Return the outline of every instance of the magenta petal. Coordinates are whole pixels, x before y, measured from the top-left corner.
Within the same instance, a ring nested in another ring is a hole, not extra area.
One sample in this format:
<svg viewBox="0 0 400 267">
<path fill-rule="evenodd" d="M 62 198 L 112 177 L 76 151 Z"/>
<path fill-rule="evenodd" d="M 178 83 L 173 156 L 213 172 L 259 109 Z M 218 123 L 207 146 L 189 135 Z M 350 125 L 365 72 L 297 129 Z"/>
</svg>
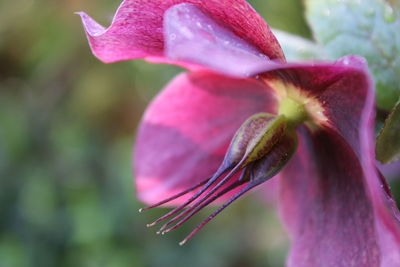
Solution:
<svg viewBox="0 0 400 267">
<path fill-rule="evenodd" d="M 178 75 L 154 100 L 148 108 L 144 116 L 137 136 L 134 154 L 134 165 L 138 195 L 141 200 L 150 204 L 179 192 L 210 176 L 217 170 L 223 159 L 227 148 L 235 132 L 248 117 L 259 112 L 273 112 L 275 108 L 274 98 L 268 88 L 257 81 L 249 79 L 233 79 L 218 75 L 205 72 L 195 72 Z M 186 199 L 181 197 L 180 201 Z"/>
<path fill-rule="evenodd" d="M 315 97 L 322 105 L 326 121 L 321 122 L 325 129 L 325 133 L 321 132 L 314 133 L 311 137 L 304 137 L 303 147 L 286 171 L 283 175 L 283 194 L 282 199 L 284 214 L 294 240 L 290 261 L 292 266 L 326 266 L 323 262 L 333 262 L 332 266 L 347 266 L 346 262 L 356 262 L 353 266 L 400 266 L 400 220 L 399 211 L 384 180 L 380 176 L 375 166 L 373 125 L 374 117 L 374 92 L 364 59 L 354 56 L 347 56 L 333 64 L 325 64 L 288 66 L 285 70 L 281 69 L 281 74 L 302 88 L 307 95 Z M 369 237 L 360 238 L 364 232 L 373 238 L 379 249 L 377 257 Z M 366 253 L 355 251 L 361 247 L 350 248 L 358 242 Z M 321 246 L 324 250 L 316 248 L 316 239 L 322 239 Z M 367 223 L 376 225 L 372 230 L 367 227 Z M 343 259 L 343 264 L 339 262 L 334 258 Z M 301 176 L 295 176 L 302 169 Z M 357 195 L 357 200 L 351 197 Z M 348 238 L 344 238 L 347 232 Z"/>
<path fill-rule="evenodd" d="M 165 55 L 172 60 L 187 61 L 208 67 L 227 74 L 241 76 L 250 76 L 258 73 L 270 64 L 268 57 L 264 55 L 261 51 L 236 35 L 225 27 L 214 20 L 204 11 L 195 5 L 184 3 L 172 7 L 165 12 L 164 21 L 165 45 Z"/>
<path fill-rule="evenodd" d="M 356 155 L 341 137 L 332 132 L 319 130 L 310 134 L 309 132 L 303 131 L 298 152 L 281 174 L 281 211 L 292 238 L 292 246 L 288 261 L 288 266 L 304 267 L 325 266 L 358 266 L 362 267 L 379 266 L 382 255 L 379 246 L 378 234 L 375 227 L 375 217 L 373 204 L 369 197 L 369 193 L 365 183 L 365 178 L 361 164 Z"/>
<path fill-rule="evenodd" d="M 165 11 L 172 6 L 181 3 L 189 3 L 197 5 L 209 13 L 216 21 L 226 24 L 227 28 L 241 38 L 252 44 L 264 54 L 273 59 L 284 59 L 283 53 L 279 44 L 266 23 L 256 11 L 245 0 L 234 0 L 230 1 L 210 0 L 204 1 L 197 0 L 124 0 L 115 14 L 112 24 L 108 28 L 104 28 L 83 12 L 78 12 L 81 16 L 89 41 L 92 51 L 99 59 L 105 62 L 112 62 L 142 57 L 151 58 L 164 58 L 163 16 Z"/>
<path fill-rule="evenodd" d="M 301 83 L 307 92 L 317 97 L 323 105 L 325 111 L 325 115 L 328 119 L 326 126 L 334 130 L 342 136 L 358 156 L 363 168 L 365 174 L 365 178 L 376 213 L 396 241 L 400 249 L 400 213 L 395 203 L 390 194 L 390 190 L 386 189 L 385 181 L 380 178 L 376 170 L 374 136 L 374 98 L 373 83 L 368 72 L 366 62 L 363 58 L 356 56 L 345 56 L 331 66 L 318 66 L 293 69 L 297 77 L 308 77 L 302 79 Z M 307 83 L 308 87 L 304 87 Z"/>
</svg>

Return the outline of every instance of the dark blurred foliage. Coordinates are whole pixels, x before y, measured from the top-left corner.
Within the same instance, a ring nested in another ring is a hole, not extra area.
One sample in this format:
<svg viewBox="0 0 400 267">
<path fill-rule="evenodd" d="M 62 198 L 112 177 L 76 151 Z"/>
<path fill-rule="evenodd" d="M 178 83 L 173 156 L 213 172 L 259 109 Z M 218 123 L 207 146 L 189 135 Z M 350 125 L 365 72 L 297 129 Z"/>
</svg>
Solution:
<svg viewBox="0 0 400 267">
<path fill-rule="evenodd" d="M 141 214 L 136 211 L 144 205 L 136 201 L 131 171 L 131 155 L 136 127 L 146 105 L 161 87 L 181 70 L 175 67 L 149 64 L 140 60 L 106 65 L 94 58 L 90 52 L 78 17 L 72 13 L 83 9 L 107 26 L 120 1 L 104 0 L 0 0 L 0 243 L 0 267 L 95 266 L 119 267 L 126 266 L 200 266 L 283 266 L 288 241 L 274 210 L 254 193 L 227 210 L 186 245 L 180 248 L 177 243 L 199 222 L 200 218 L 165 236 L 157 236 L 154 229 L 146 229 L 145 224 L 167 211 L 161 208 Z M 298 0 L 254 0 L 250 1 L 272 26 L 305 36 L 310 34 L 302 16 L 302 6 Z M 205 216 L 212 210 L 208 209 L 200 215 Z"/>
</svg>

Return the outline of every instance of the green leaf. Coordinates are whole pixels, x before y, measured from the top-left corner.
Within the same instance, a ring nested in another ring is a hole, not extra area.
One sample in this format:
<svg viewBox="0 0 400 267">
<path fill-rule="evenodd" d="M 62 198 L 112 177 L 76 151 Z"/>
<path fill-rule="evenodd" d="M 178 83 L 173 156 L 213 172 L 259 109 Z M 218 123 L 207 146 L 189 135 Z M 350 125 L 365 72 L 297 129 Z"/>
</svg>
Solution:
<svg viewBox="0 0 400 267">
<path fill-rule="evenodd" d="M 284 31 L 273 29 L 273 32 L 276 37 L 281 45 L 286 57 L 287 61 L 296 61 L 304 59 L 322 59 L 326 58 L 325 54 L 323 53 L 323 49 L 316 43 L 302 37 L 288 33 Z"/>
<path fill-rule="evenodd" d="M 375 79 L 377 90 L 377 103 L 380 108 L 386 110 L 390 110 L 395 104 L 400 95 L 400 13 L 395 4 L 396 0 L 391 0 L 387 2 L 379 0 L 306 0 L 306 16 L 317 42 L 323 46 L 327 56 L 332 60 L 347 54 L 357 54 L 365 57 L 368 61 L 370 69 Z"/>
<path fill-rule="evenodd" d="M 386 163 L 400 159 L 400 99 L 386 120 L 384 126 L 379 135 L 377 139 L 376 149 L 376 153 L 377 159 L 383 163 Z"/>
</svg>

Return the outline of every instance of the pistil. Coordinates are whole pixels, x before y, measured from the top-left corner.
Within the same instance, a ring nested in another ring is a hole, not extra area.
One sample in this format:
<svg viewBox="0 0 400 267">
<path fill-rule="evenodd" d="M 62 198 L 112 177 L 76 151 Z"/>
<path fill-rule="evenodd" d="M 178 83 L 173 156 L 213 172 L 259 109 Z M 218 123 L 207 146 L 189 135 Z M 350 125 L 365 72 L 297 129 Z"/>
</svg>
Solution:
<svg viewBox="0 0 400 267">
<path fill-rule="evenodd" d="M 286 164 L 295 151 L 297 146 L 297 138 L 293 128 L 288 128 L 286 116 L 291 116 L 291 113 L 285 113 L 280 115 L 276 115 L 265 113 L 259 113 L 253 115 L 245 121 L 235 134 L 228 149 L 219 169 L 216 170 L 215 174 L 196 185 L 162 201 L 151 206 L 140 209 L 142 211 L 162 205 L 191 192 L 192 196 L 179 206 L 147 225 L 149 227 L 168 219 L 157 232 L 163 234 L 171 231 L 180 226 L 205 207 L 217 199 L 242 186 L 233 196 L 198 225 L 180 244 L 183 244 L 219 213 L 237 199 L 253 188 L 263 183 L 276 175 Z"/>
</svg>

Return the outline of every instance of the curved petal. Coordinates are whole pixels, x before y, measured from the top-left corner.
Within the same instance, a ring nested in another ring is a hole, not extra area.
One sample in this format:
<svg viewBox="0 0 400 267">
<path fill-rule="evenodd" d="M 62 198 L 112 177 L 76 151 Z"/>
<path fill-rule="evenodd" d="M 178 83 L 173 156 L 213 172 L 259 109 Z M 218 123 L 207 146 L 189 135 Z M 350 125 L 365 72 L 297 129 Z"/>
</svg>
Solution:
<svg viewBox="0 0 400 267">
<path fill-rule="evenodd" d="M 269 89 L 259 82 L 251 79 L 233 79 L 218 75 L 205 72 L 193 72 L 179 75 L 155 98 L 145 113 L 137 136 L 134 154 L 135 179 L 139 198 L 143 201 L 152 204 L 165 197 L 170 196 L 192 186 L 213 174 L 221 163 L 227 148 L 235 132 L 246 119 L 257 112 L 273 112 L 275 108 L 275 101 Z M 178 201 L 184 201 L 183 197 Z"/>
<path fill-rule="evenodd" d="M 112 62 L 142 57 L 149 58 L 164 58 L 164 39 L 163 22 L 164 12 L 172 6 L 182 3 L 187 3 L 194 4 L 206 11 L 211 15 L 213 19 L 256 48 L 271 59 L 284 59 L 283 53 L 278 42 L 272 33 L 269 27 L 257 12 L 244 0 L 235 0 L 231 1 L 223 0 L 209 0 L 205 1 L 199 0 L 124 0 L 117 11 L 110 27 L 106 28 L 100 25 L 86 14 L 82 12 L 78 12 L 82 19 L 89 41 L 92 51 L 99 59 L 105 62 Z"/>
<path fill-rule="evenodd" d="M 230 75 L 239 76 L 251 76 L 258 73 L 271 63 L 268 57 L 264 55 L 261 51 L 238 36 L 231 31 L 224 25 L 219 24 L 204 11 L 195 5 L 184 3 L 172 7 L 165 12 L 164 21 L 165 47 L 165 54 L 169 59 L 196 64 Z"/>
<path fill-rule="evenodd" d="M 331 168 L 330 173 L 336 174 L 338 182 L 344 177 L 349 180 L 354 178 L 364 182 L 360 185 L 368 196 L 374 212 L 374 220 L 376 227 L 376 240 L 379 244 L 381 261 L 381 266 L 393 266 L 400 265 L 400 217 L 399 212 L 383 177 L 377 172 L 374 157 L 374 137 L 373 133 L 374 111 L 374 93 L 372 83 L 365 62 L 362 58 L 354 56 L 348 56 L 341 59 L 334 64 L 316 64 L 312 66 L 291 65 L 279 71 L 281 76 L 300 87 L 304 94 L 316 98 L 323 108 L 326 121 L 322 122 L 323 127 L 332 131 L 340 137 L 351 149 L 354 155 L 347 156 L 342 152 L 334 151 L 341 149 L 338 143 L 337 149 L 333 146 L 326 147 L 332 138 L 329 134 L 327 144 L 317 144 L 322 148 L 315 149 L 318 153 L 316 160 L 328 162 L 330 155 L 326 155 L 324 160 L 324 154 L 343 153 L 342 158 L 349 162 L 347 168 L 345 165 L 337 167 L 338 171 Z M 363 174 L 356 174 L 351 170 L 358 165 Z M 343 198 L 343 203 L 349 202 L 348 197 L 337 194 L 338 198 Z M 322 177 L 325 172 L 311 173 L 311 175 Z M 338 165 L 331 160 L 332 166 Z M 335 184 L 331 189 L 335 191 Z M 389 248 L 383 249 L 390 244 Z"/>
<path fill-rule="evenodd" d="M 344 138 L 358 156 L 366 174 L 367 184 L 375 209 L 383 223 L 387 226 L 387 230 L 393 233 L 395 239 L 400 245 L 400 213 L 384 180 L 380 178 L 376 170 L 374 146 L 374 94 L 373 83 L 369 74 L 365 59 L 358 56 L 350 55 L 341 58 L 333 64 L 324 63 L 304 64 L 279 64 L 271 65 L 268 73 L 263 74 L 267 82 L 279 79 L 283 79 L 296 85 L 304 95 L 315 98 L 322 105 L 325 120 L 320 122 L 320 124 L 333 129 Z"/>
<path fill-rule="evenodd" d="M 366 62 L 363 58 L 355 56 L 347 56 L 340 59 L 336 64 L 331 67 L 314 67 L 314 71 L 326 81 L 320 81 L 311 76 L 310 80 L 307 81 L 310 87 L 305 90 L 319 90 L 316 96 L 323 105 L 328 122 L 327 126 L 339 133 L 349 144 L 358 156 L 363 167 L 365 175 L 366 181 L 375 210 L 379 218 L 386 227 L 388 231 L 392 232 L 394 238 L 397 242 L 400 252 L 400 213 L 395 203 L 385 182 L 376 171 L 374 136 L 374 98 L 373 83 L 368 72 Z M 300 72 L 309 72 L 313 68 L 305 68 L 301 70 L 299 68 L 296 75 L 308 76 Z M 337 75 L 333 75 L 336 70 Z M 330 79 L 323 78 L 330 77 Z M 324 84 L 328 86 L 323 87 Z"/>
<path fill-rule="evenodd" d="M 301 134 L 298 152 L 281 174 L 280 184 L 281 188 L 281 213 L 284 220 L 292 237 L 292 246 L 288 261 L 288 266 L 304 267 L 325 266 L 355 266 L 365 267 L 380 266 L 381 257 L 384 257 L 379 248 L 379 235 L 376 230 L 374 208 L 365 184 L 366 180 L 361 163 L 351 147 L 337 134 L 330 130 L 319 130 L 310 133 L 304 130 Z M 385 265 L 389 267 L 398 265 Z"/>
</svg>

